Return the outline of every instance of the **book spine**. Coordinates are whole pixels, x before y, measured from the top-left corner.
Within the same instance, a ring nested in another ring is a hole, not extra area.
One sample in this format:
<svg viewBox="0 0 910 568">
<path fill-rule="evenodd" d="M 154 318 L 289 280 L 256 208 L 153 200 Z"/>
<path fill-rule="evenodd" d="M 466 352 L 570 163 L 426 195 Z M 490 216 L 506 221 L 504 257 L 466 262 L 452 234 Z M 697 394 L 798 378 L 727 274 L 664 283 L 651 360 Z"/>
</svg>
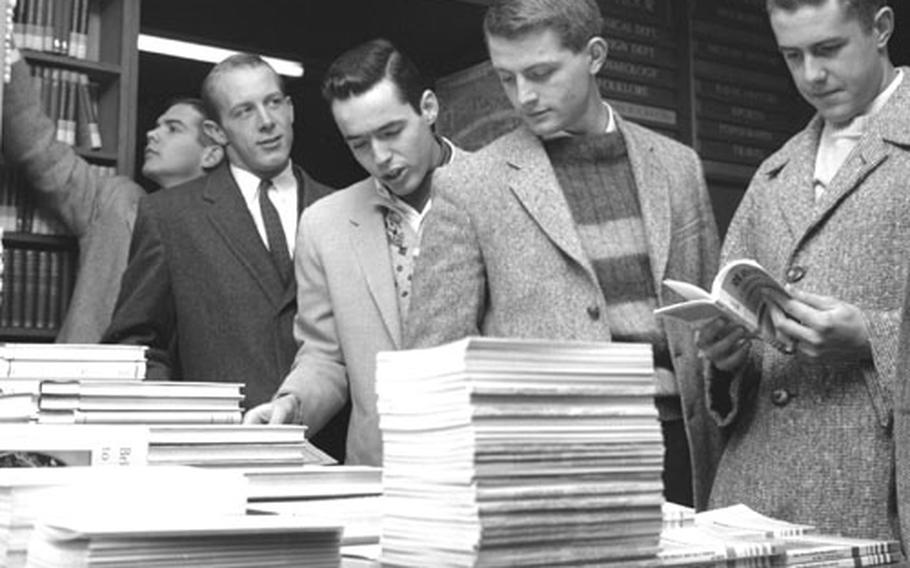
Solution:
<svg viewBox="0 0 910 568">
<path fill-rule="evenodd" d="M 74 266 L 75 261 L 73 253 L 69 251 L 61 251 L 60 278 L 60 306 L 61 322 L 64 317 L 68 309 L 73 288 L 75 271 Z"/>
<path fill-rule="evenodd" d="M 0 327 L 6 328 L 11 326 L 11 312 L 12 300 L 11 296 L 12 284 L 12 249 L 5 247 L 3 251 L 3 260 L 4 268 L 2 278 L 3 287 L 2 296 L 2 306 L 0 306 Z"/>
<path fill-rule="evenodd" d="M 51 252 L 47 250 L 40 250 L 38 253 L 38 268 L 35 313 L 35 327 L 39 329 L 46 329 L 49 327 L 48 316 L 49 294 L 50 282 L 50 260 Z"/>
<path fill-rule="evenodd" d="M 67 55 L 74 57 L 79 57 L 79 45 L 80 39 L 78 31 L 81 7 L 83 0 L 73 0 L 69 15 L 68 38 L 68 44 Z"/>
<path fill-rule="evenodd" d="M 78 77 L 77 73 L 73 71 L 66 72 L 66 111 L 67 143 L 73 146 L 76 144 L 77 98 L 78 82 Z"/>
<path fill-rule="evenodd" d="M 90 0 L 81 0 L 78 27 L 79 43 L 77 57 L 84 59 L 88 58 L 89 44 L 88 31 L 89 33 L 89 6 Z"/>
<path fill-rule="evenodd" d="M 13 36 L 16 46 L 23 47 L 25 46 L 25 20 L 24 18 L 26 7 L 28 0 L 19 0 L 16 6 L 13 22 Z"/>
<path fill-rule="evenodd" d="M 54 19 L 55 6 L 60 3 L 56 0 L 41 0 L 44 5 L 43 10 L 42 35 L 42 50 L 48 52 L 54 52 Z"/>
<path fill-rule="evenodd" d="M 33 329 L 35 326 L 35 310 L 37 298 L 37 285 L 38 251 L 35 249 L 25 249 L 25 270 L 23 300 L 22 327 L 28 329 Z"/>
<path fill-rule="evenodd" d="M 48 284 L 48 311 L 47 315 L 48 325 L 49 329 L 59 329 L 61 322 L 60 298 L 61 282 L 61 255 L 66 254 L 66 251 L 54 251 L 50 253 L 50 260 Z"/>
<path fill-rule="evenodd" d="M 97 114 L 97 101 L 93 99 L 88 76 L 83 73 L 78 76 L 78 99 L 79 105 L 77 139 L 77 143 L 81 147 L 97 150 L 102 149 L 102 144 Z"/>
<path fill-rule="evenodd" d="M 89 81 L 86 75 L 86 88 L 90 105 L 90 123 L 89 121 L 92 149 L 100 149 L 104 146 L 100 128 L 100 109 L 99 111 L 100 99 L 99 88 L 97 83 Z"/>
<path fill-rule="evenodd" d="M 25 272 L 25 251 L 20 248 L 13 248 L 11 251 L 11 267 L 12 271 L 10 297 L 11 301 L 11 309 L 10 326 L 14 328 L 21 328 L 23 320 Z"/>
</svg>

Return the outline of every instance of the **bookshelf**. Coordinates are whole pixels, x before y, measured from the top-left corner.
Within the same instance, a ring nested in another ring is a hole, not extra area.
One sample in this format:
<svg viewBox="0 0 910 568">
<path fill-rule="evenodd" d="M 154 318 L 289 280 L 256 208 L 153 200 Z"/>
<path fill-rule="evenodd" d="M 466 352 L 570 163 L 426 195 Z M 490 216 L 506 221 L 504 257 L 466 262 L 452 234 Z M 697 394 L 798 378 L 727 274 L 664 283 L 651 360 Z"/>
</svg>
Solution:
<svg viewBox="0 0 910 568">
<path fill-rule="evenodd" d="M 133 176 L 136 150 L 137 51 L 136 44 L 139 31 L 140 0 L 18 0 L 14 18 L 13 35 L 24 60 L 29 64 L 33 78 L 39 85 L 45 114 L 57 122 L 57 139 L 73 145 L 75 152 L 102 175 Z M 41 206 L 22 173 L 3 163 L 0 169 L 0 220 L 3 226 L 4 274 L 3 304 L 0 308 L 0 341 L 54 341 L 67 309 L 78 262 L 78 242 L 52 214 Z"/>
</svg>

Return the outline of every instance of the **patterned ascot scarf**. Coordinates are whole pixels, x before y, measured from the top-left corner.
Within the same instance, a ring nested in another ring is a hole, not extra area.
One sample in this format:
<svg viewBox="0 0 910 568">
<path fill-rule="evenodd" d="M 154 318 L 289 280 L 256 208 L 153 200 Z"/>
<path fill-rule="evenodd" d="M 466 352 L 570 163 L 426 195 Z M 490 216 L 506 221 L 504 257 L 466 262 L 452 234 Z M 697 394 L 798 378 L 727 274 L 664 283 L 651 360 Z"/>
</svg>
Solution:
<svg viewBox="0 0 910 568">
<path fill-rule="evenodd" d="M 423 219 L 430 208 L 432 198 L 426 204 L 422 213 L 417 211 L 386 188 L 378 184 L 377 188 L 384 202 L 384 220 L 390 254 L 390 259 L 395 282 L 400 317 L 402 322 L 406 319 L 409 307 L 414 259 L 419 251 L 420 235 Z M 440 160 L 436 168 L 447 164 L 452 160 L 453 148 L 449 142 L 439 138 L 441 153 Z M 432 169 L 427 175 L 432 176 Z"/>
</svg>

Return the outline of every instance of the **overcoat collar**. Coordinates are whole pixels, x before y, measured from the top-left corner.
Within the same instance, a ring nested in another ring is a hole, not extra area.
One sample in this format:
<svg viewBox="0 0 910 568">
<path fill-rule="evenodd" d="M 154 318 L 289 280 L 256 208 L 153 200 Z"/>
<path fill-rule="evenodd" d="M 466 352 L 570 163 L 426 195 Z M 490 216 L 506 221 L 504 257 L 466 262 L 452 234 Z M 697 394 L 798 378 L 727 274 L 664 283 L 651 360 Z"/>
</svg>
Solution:
<svg viewBox="0 0 910 568">
<path fill-rule="evenodd" d="M 795 136 L 776 153 L 766 160 L 757 174 L 764 179 L 774 179 L 779 192 L 797 193 L 795 200 L 791 195 L 776 200 L 794 238 L 794 250 L 805 239 L 851 194 L 859 188 L 864 180 L 882 164 L 897 150 L 910 148 L 910 114 L 906 109 L 910 108 L 910 69 L 904 67 L 904 77 L 901 84 L 883 108 L 870 122 L 867 130 L 816 204 L 814 192 L 814 164 L 824 120 L 818 115 L 814 116 L 804 130 Z"/>
</svg>

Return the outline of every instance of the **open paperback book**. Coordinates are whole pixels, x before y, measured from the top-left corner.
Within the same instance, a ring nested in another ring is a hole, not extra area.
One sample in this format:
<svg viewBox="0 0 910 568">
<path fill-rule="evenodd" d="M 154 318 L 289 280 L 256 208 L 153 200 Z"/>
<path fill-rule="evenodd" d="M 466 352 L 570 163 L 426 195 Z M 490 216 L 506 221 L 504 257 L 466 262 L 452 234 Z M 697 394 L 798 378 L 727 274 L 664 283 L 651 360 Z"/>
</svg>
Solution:
<svg viewBox="0 0 910 568">
<path fill-rule="evenodd" d="M 781 351 L 788 352 L 792 350 L 792 343 L 776 334 L 774 320 L 790 317 L 781 307 L 781 303 L 792 297 L 776 279 L 754 260 L 738 259 L 728 263 L 720 269 L 712 284 L 710 293 L 693 284 L 669 279 L 663 281 L 664 285 L 686 299 L 686 301 L 656 309 L 654 314 L 679 319 L 694 325 L 722 316 L 744 327 L 750 335 L 759 337 Z"/>
</svg>

